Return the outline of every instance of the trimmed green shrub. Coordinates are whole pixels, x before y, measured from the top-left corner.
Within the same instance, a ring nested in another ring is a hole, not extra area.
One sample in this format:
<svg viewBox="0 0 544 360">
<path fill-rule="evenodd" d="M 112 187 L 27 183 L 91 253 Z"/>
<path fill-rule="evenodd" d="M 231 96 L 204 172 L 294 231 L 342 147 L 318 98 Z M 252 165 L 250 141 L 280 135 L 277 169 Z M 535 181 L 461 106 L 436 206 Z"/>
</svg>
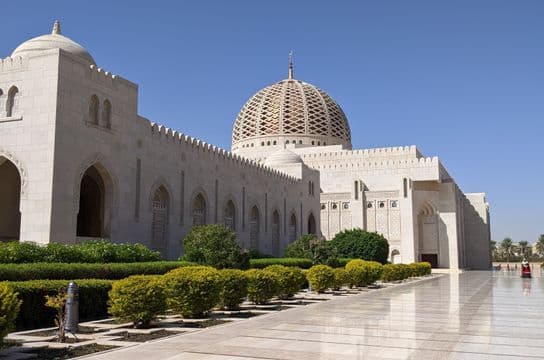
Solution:
<svg viewBox="0 0 544 360">
<path fill-rule="evenodd" d="M 379 262 L 385 264 L 387 261 L 389 250 L 389 245 L 386 239 L 381 235 L 377 233 L 368 232 L 361 229 L 352 229 L 339 232 L 330 243 L 337 251 L 338 256 L 342 258 L 353 258 Z"/>
<path fill-rule="evenodd" d="M 44 262 L 67 263 L 73 262 L 84 263 L 123 263 L 157 261 L 161 260 L 160 253 L 149 249 L 141 244 L 116 244 L 105 240 L 91 241 L 80 244 L 69 245 L 53 243 L 43 246 L 32 243 L 15 241 L 0 243 L 0 263 L 8 264 L 11 263 L 27 263 Z"/>
<path fill-rule="evenodd" d="M 164 283 L 167 290 L 167 303 L 169 307 L 182 316 L 188 318 L 201 318 L 206 316 L 211 309 L 219 303 L 219 299 L 221 288 L 221 281 L 219 271 L 213 267 L 205 266 L 191 266 L 174 269 L 163 276 Z"/>
<path fill-rule="evenodd" d="M 387 264 L 383 266 L 382 276 L 381 279 L 385 282 L 390 282 L 403 280 L 410 276 L 411 272 L 410 267 L 404 264 Z"/>
<path fill-rule="evenodd" d="M 17 297 L 17 293 L 13 292 L 13 291 L 7 283 L 0 283 L 0 344 L 2 344 L 4 337 L 14 328 L 15 322 L 19 312 L 21 301 Z"/>
<path fill-rule="evenodd" d="M 430 275 L 432 272 L 432 267 L 430 263 L 428 262 L 419 262 L 413 264 L 417 270 L 417 275 L 414 276 L 423 276 Z"/>
<path fill-rule="evenodd" d="M 135 328 L 147 328 L 156 317 L 166 311 L 166 295 L 161 277 L 157 275 L 137 275 L 113 282 L 111 290 L 109 292 L 109 313 L 113 316 L 122 320 L 133 322 Z"/>
<path fill-rule="evenodd" d="M 370 285 L 380 279 L 382 270 L 382 266 L 380 263 L 372 261 L 367 261 L 359 259 L 355 259 L 348 262 L 345 268 L 349 275 L 351 281 L 349 286 L 357 286 L 361 287 Z"/>
<path fill-rule="evenodd" d="M 234 231 L 221 224 L 206 225 L 193 227 L 183 240 L 184 254 L 182 259 L 187 261 L 194 262 L 199 264 L 212 266 L 218 269 L 227 268 L 232 268 L 247 269 L 249 266 L 249 254 L 242 251 L 236 240 L 236 235 Z"/>
<path fill-rule="evenodd" d="M 330 266 L 324 265 L 315 265 L 306 272 L 306 276 L 311 287 L 315 291 L 319 293 L 323 292 L 329 288 L 333 287 L 335 282 L 335 276 L 333 270 Z"/>
<path fill-rule="evenodd" d="M 18 293 L 18 297 L 22 302 L 19 314 L 16 321 L 16 330 L 22 330 L 53 326 L 53 323 L 56 311 L 45 306 L 45 295 L 53 296 L 57 295 L 59 291 L 66 288 L 69 282 L 68 280 L 31 280 L 33 281 L 11 282 L 8 283 L 11 288 Z M 79 310 L 80 320 L 83 321 L 99 319 L 107 316 L 107 311 L 108 293 L 111 288 L 112 280 L 75 280 L 79 288 Z"/>
<path fill-rule="evenodd" d="M 298 258 L 263 258 L 259 259 L 250 259 L 250 268 L 264 269 L 268 266 L 273 265 L 281 265 L 285 266 L 298 267 L 304 269 L 309 269 L 313 264 L 310 259 Z"/>
<path fill-rule="evenodd" d="M 121 279 L 133 275 L 161 275 L 178 267 L 194 265 L 188 262 L 163 261 L 159 262 L 118 263 L 101 264 L 85 263 L 41 263 L 19 264 L 0 264 L 0 281 L 22 281 L 44 279 L 54 280 L 59 279 Z"/>
<path fill-rule="evenodd" d="M 248 299 L 256 304 L 265 304 L 274 296 L 278 294 L 279 284 L 278 276 L 272 272 L 259 269 L 250 269 L 245 272 L 248 279 Z"/>
<path fill-rule="evenodd" d="M 340 290 L 343 286 L 350 285 L 351 281 L 351 279 L 348 273 L 345 269 L 341 268 L 335 268 L 334 270 L 333 268 L 334 275 L 334 279 L 333 290 Z"/>
<path fill-rule="evenodd" d="M 224 308 L 231 310 L 236 310 L 246 297 L 248 292 L 248 279 L 244 272 L 244 271 L 236 269 L 223 269 L 219 271 L 221 284 L 220 299 L 219 304 Z"/>
<path fill-rule="evenodd" d="M 294 267 L 288 267 L 281 265 L 270 265 L 263 270 L 271 272 L 277 275 L 278 281 L 278 297 L 281 299 L 286 299 L 290 298 L 301 289 L 305 282 L 305 276 L 303 272 L 298 268 Z"/>
<path fill-rule="evenodd" d="M 326 264 L 335 267 L 339 266 L 338 257 L 336 249 L 326 240 L 317 238 L 317 236 L 313 234 L 307 234 L 302 236 L 297 240 L 289 245 L 288 246 L 285 251 L 284 256 L 290 258 L 301 258 L 310 259 L 313 265 L 320 264 Z"/>
</svg>

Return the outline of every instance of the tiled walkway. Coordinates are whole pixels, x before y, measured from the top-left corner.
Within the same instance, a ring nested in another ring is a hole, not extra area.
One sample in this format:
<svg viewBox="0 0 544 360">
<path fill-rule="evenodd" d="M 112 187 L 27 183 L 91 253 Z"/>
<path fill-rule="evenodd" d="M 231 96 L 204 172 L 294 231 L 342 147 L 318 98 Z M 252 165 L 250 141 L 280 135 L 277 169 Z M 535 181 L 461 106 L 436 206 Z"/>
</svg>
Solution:
<svg viewBox="0 0 544 360">
<path fill-rule="evenodd" d="M 544 277 L 525 281 L 514 274 L 509 275 L 487 272 L 467 272 L 460 274 L 451 274 L 419 283 L 348 297 L 344 297 L 313 305 L 207 329 L 191 334 L 178 336 L 92 357 L 97 360 L 124 359 L 136 360 L 171 359 L 221 359 L 399 359 L 544 359 Z"/>
</svg>

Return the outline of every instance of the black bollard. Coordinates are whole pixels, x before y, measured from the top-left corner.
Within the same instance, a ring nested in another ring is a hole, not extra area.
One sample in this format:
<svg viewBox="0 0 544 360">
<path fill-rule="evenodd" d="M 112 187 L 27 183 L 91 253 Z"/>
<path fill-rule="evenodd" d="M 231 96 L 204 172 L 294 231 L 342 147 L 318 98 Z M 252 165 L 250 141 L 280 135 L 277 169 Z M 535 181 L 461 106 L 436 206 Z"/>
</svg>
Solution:
<svg viewBox="0 0 544 360">
<path fill-rule="evenodd" d="M 65 330 L 74 334 L 78 332 L 79 316 L 79 289 L 78 285 L 74 282 L 69 282 L 67 290 L 67 298 L 65 310 Z"/>
</svg>

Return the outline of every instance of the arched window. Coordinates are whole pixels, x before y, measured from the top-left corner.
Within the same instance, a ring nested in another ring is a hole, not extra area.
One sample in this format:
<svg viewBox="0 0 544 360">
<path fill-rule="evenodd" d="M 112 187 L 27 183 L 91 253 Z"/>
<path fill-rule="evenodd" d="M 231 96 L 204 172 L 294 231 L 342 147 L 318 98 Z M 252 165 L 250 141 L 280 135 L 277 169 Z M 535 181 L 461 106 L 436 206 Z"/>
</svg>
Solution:
<svg viewBox="0 0 544 360">
<path fill-rule="evenodd" d="M 272 215 L 272 247 L 271 252 L 272 250 L 272 255 L 276 256 L 280 256 L 280 217 L 279 213 L 276 209 Z"/>
<path fill-rule="evenodd" d="M 289 241 L 290 243 L 295 241 L 296 239 L 297 241 L 297 222 L 296 215 L 293 213 L 290 218 L 289 225 Z"/>
<path fill-rule="evenodd" d="M 167 251 L 167 231 L 169 208 L 169 195 L 167 189 L 163 186 L 161 186 L 155 190 L 152 202 L 152 234 L 151 247 L 155 250 L 161 252 L 161 254 L 166 255 Z"/>
<path fill-rule="evenodd" d="M 207 210 L 206 201 L 204 197 L 200 192 L 195 198 L 192 205 L 193 222 L 193 226 L 205 225 L 206 223 L 206 214 Z"/>
<path fill-rule="evenodd" d="M 99 123 L 99 100 L 97 96 L 96 95 L 92 95 L 89 102 L 89 122 L 93 124 L 98 125 Z"/>
<path fill-rule="evenodd" d="M 260 215 L 257 206 L 253 206 L 250 213 L 250 248 L 252 249 L 259 250 L 259 241 L 260 219 Z"/>
<path fill-rule="evenodd" d="M 235 207 L 233 201 L 229 200 L 226 205 L 224 211 L 224 222 L 225 226 L 234 231 L 236 230 L 236 222 Z"/>
<path fill-rule="evenodd" d="M 8 94 L 6 104 L 6 115 L 7 117 L 11 117 L 17 112 L 18 108 L 18 95 L 19 91 L 17 87 L 16 86 L 12 86 L 9 91 Z"/>
<path fill-rule="evenodd" d="M 103 126 L 108 129 L 111 129 L 111 115 L 112 109 L 111 104 L 109 100 L 105 100 L 103 106 L 102 116 Z"/>
<path fill-rule="evenodd" d="M 316 224 L 314 216 L 311 212 L 308 218 L 308 226 L 307 231 L 308 229 L 308 234 L 316 234 Z"/>
</svg>

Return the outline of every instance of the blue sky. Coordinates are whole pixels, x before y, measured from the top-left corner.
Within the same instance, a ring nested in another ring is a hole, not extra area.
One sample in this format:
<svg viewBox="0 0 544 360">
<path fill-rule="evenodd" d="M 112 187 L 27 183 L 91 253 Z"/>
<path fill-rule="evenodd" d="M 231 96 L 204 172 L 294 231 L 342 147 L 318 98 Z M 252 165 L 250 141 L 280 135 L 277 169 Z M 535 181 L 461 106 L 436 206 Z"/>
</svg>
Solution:
<svg viewBox="0 0 544 360">
<path fill-rule="evenodd" d="M 50 31 L 54 19 L 61 20 L 63 33 L 86 47 L 101 67 L 140 85 L 140 115 L 228 149 L 233 121 L 244 102 L 260 88 L 287 77 L 288 51 L 295 51 L 295 77 L 323 88 L 341 104 L 350 121 L 354 148 L 384 147 L 415 144 L 428 156 L 439 155 L 464 192 L 486 192 L 491 206 L 492 238 L 498 240 L 510 235 L 515 241 L 523 240 L 534 241 L 544 230 L 544 151 L 542 145 L 544 130 L 544 1 L 463 0 L 455 1 L 283 1 L 94 1 L 9 1 L 2 4 L 0 57 L 8 56 L 17 45 L 27 39 Z"/>
</svg>

